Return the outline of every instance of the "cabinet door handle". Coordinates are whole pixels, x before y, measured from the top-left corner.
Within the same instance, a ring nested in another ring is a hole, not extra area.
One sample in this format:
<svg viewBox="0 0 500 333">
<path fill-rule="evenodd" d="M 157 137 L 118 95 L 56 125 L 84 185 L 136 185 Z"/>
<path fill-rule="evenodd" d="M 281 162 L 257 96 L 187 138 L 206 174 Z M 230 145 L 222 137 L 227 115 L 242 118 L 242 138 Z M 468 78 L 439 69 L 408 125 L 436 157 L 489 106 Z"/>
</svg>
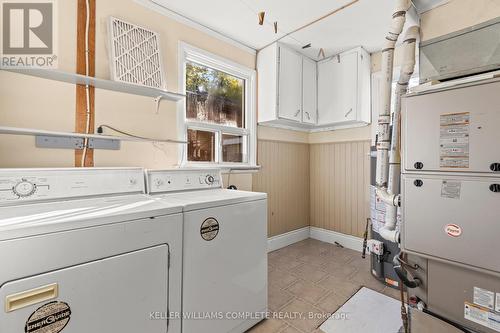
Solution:
<svg viewBox="0 0 500 333">
<path fill-rule="evenodd" d="M 301 110 L 297 110 L 297 111 L 294 116 L 295 117 L 296 117 L 300 114 Z"/>
<path fill-rule="evenodd" d="M 351 107 L 350 109 L 345 115 L 346 118 L 353 110 Z"/>
</svg>

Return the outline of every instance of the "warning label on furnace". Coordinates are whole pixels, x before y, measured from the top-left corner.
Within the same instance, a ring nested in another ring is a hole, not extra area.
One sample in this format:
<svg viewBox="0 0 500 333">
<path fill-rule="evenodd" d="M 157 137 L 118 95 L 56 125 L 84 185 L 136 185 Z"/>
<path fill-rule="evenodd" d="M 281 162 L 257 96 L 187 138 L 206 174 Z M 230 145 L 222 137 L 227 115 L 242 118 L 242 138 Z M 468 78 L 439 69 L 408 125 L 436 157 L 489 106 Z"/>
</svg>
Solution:
<svg viewBox="0 0 500 333">
<path fill-rule="evenodd" d="M 496 309 L 495 308 L 495 293 L 491 291 L 476 287 L 474 287 L 473 297 L 474 303 L 480 306 L 486 307 L 492 310 Z"/>
<path fill-rule="evenodd" d="M 460 199 L 461 183 L 460 181 L 452 181 L 444 180 L 443 182 L 442 180 L 441 192 L 441 196 L 447 198 L 456 199 Z"/>
<path fill-rule="evenodd" d="M 470 113 L 466 112 L 464 113 L 444 114 L 440 116 L 440 167 L 445 168 L 469 168 L 469 137 Z"/>
<path fill-rule="evenodd" d="M 466 302 L 465 301 L 464 308 L 464 318 L 471 321 L 481 325 L 489 328 L 497 332 L 500 332 L 500 315 L 488 310 L 489 309 Z"/>
</svg>

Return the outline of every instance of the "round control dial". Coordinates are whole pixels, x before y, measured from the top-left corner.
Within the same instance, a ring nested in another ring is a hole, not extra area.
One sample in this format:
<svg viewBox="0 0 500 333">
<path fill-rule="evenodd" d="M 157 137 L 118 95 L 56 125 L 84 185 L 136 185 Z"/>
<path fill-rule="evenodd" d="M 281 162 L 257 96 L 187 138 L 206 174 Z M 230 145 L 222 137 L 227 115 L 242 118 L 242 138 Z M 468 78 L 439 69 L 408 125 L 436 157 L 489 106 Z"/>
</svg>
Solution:
<svg viewBox="0 0 500 333">
<path fill-rule="evenodd" d="M 36 185 L 28 181 L 23 180 L 16 184 L 13 188 L 13 193 L 18 196 L 21 197 L 28 197 L 35 193 L 36 189 Z"/>
<path fill-rule="evenodd" d="M 215 181 L 215 178 L 211 175 L 207 175 L 205 179 L 205 181 L 208 185 L 212 185 Z"/>
</svg>

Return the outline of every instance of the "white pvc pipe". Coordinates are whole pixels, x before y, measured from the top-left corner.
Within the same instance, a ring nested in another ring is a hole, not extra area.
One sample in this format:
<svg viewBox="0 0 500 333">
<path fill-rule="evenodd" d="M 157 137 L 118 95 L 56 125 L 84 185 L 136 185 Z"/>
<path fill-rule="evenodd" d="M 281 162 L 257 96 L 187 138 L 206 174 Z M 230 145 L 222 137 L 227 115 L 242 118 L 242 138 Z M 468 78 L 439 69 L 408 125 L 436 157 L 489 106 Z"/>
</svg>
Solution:
<svg viewBox="0 0 500 333">
<path fill-rule="evenodd" d="M 378 189 L 377 193 L 386 204 L 386 209 L 385 224 L 379 231 L 381 237 L 392 242 L 399 242 L 399 232 L 395 230 L 397 222 L 397 208 L 399 208 L 401 163 L 400 150 L 400 138 L 401 98 L 407 91 L 409 81 L 413 73 L 415 65 L 415 49 L 416 43 L 419 33 L 419 26 L 411 26 L 406 32 L 403 44 L 403 63 L 401 69 L 400 76 L 396 86 L 395 97 L 395 106 L 392 130 L 391 147 L 389 155 L 389 175 L 387 191 Z"/>
<path fill-rule="evenodd" d="M 380 110 L 378 122 L 377 156 L 376 177 L 376 184 L 378 188 L 386 188 L 388 183 L 388 166 L 389 158 L 388 153 L 390 146 L 390 132 L 391 96 L 392 86 L 394 49 L 398 38 L 402 31 L 405 21 L 406 13 L 411 4 L 410 0 L 397 0 L 393 15 L 392 23 L 389 31 L 386 37 L 386 41 L 382 53 L 382 69 L 383 79 L 381 88 L 382 92 Z"/>
</svg>

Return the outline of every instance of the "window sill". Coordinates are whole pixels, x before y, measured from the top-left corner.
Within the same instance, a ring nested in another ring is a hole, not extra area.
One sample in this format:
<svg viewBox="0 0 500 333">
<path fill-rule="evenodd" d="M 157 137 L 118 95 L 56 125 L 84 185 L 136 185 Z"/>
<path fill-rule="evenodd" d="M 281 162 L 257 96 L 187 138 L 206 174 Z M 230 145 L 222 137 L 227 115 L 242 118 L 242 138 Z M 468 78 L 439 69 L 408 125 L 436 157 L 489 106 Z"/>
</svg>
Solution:
<svg viewBox="0 0 500 333">
<path fill-rule="evenodd" d="M 231 167 L 224 166 L 220 166 L 222 174 L 230 174 L 228 173 L 235 174 L 242 174 L 257 173 L 261 170 L 261 166 L 252 166 L 249 165 L 245 166 L 229 166 Z"/>
</svg>

